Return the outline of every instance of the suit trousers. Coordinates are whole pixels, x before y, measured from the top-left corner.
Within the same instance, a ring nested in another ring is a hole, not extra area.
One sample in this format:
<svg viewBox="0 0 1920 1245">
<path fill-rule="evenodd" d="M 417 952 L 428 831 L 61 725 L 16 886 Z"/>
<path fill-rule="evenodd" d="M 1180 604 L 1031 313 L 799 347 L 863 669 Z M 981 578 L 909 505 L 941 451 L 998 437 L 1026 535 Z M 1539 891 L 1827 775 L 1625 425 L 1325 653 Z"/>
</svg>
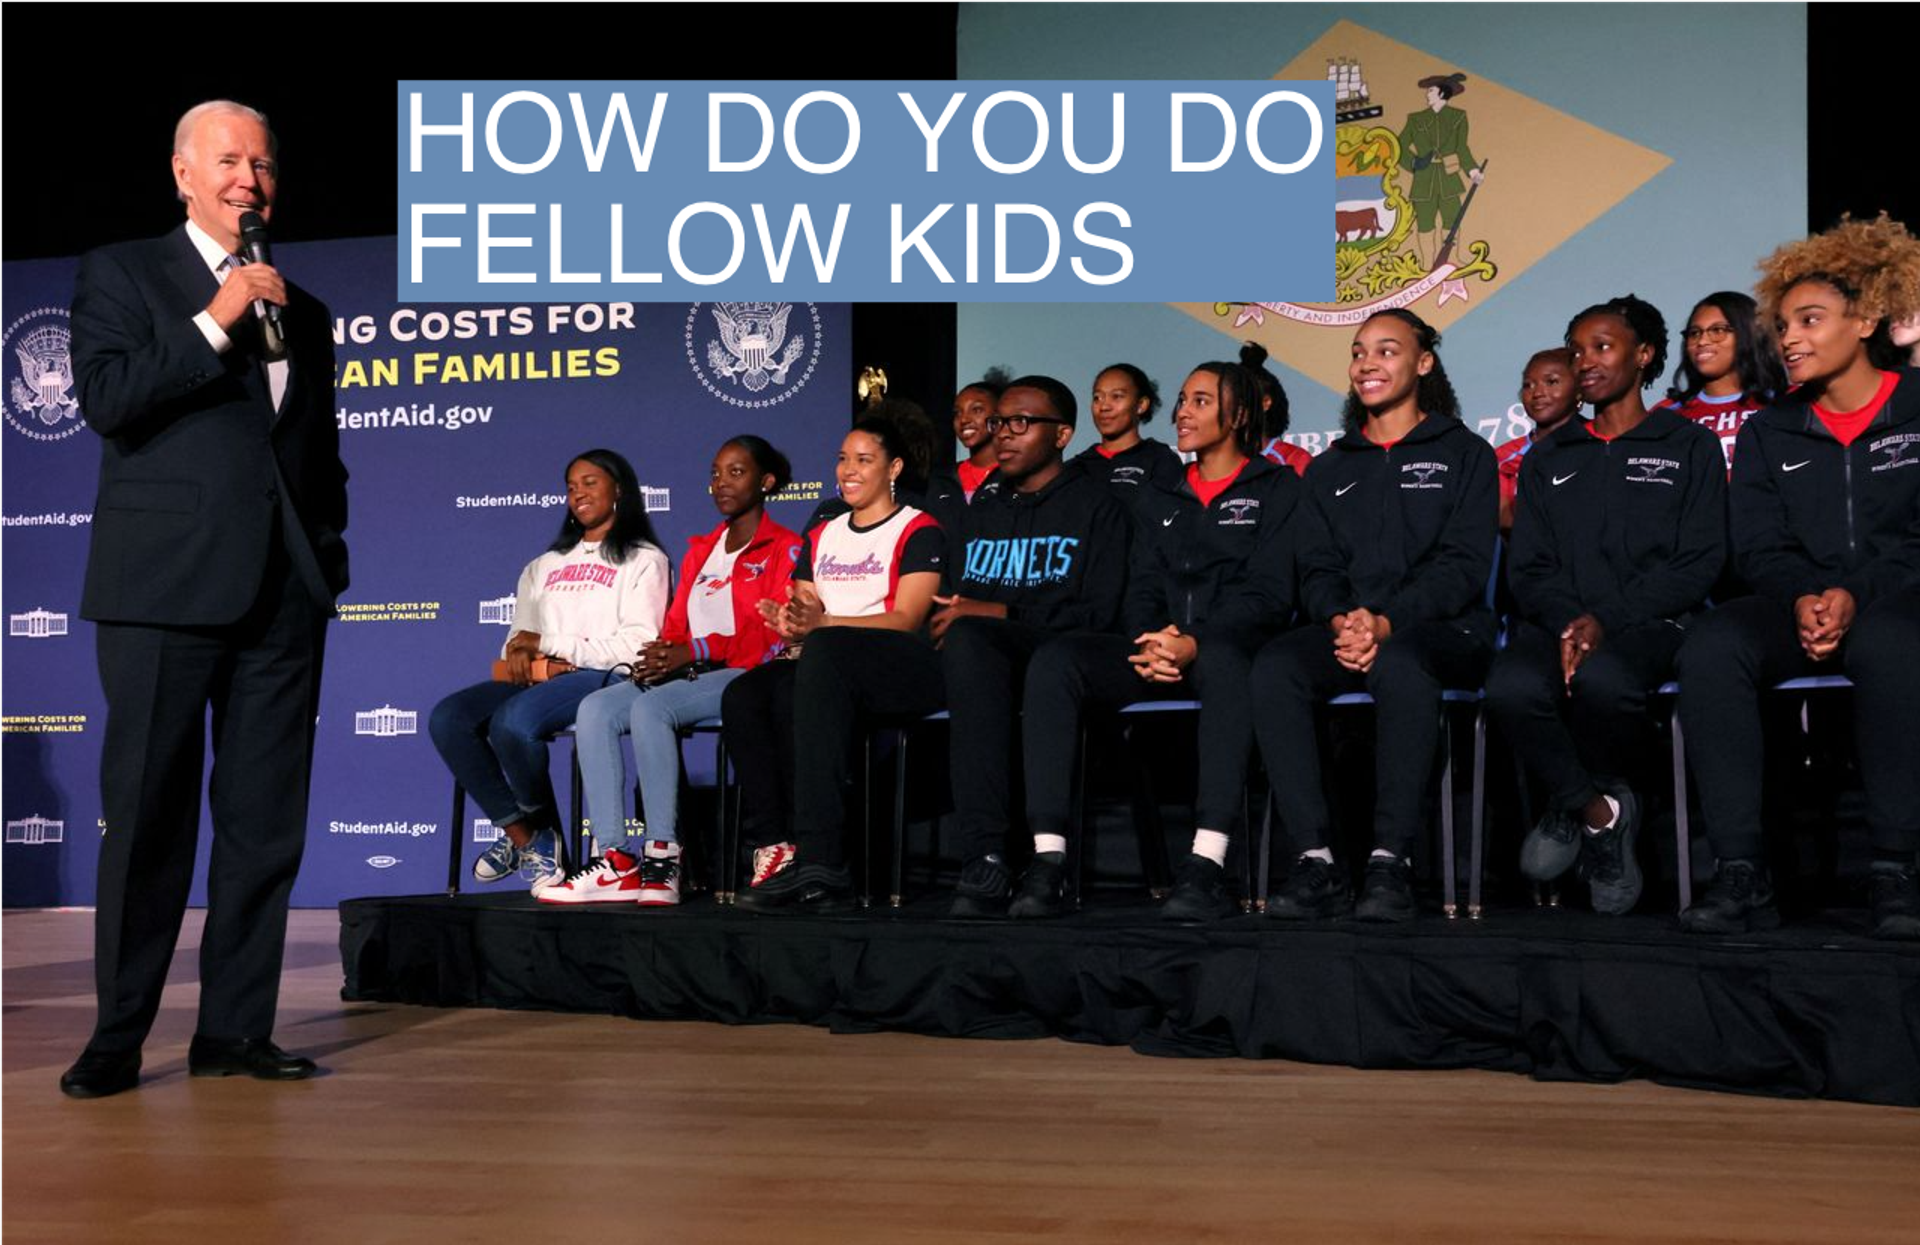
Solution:
<svg viewBox="0 0 1920 1245">
<path fill-rule="evenodd" d="M 108 708 L 102 753 L 103 838 L 99 857 L 95 955 L 99 1013 L 91 1047 L 126 1052 L 140 1047 L 154 1019 L 189 895 L 195 859 L 208 710 L 212 712 L 213 768 L 208 790 L 213 828 L 200 972 L 199 1034 L 220 1040 L 268 1037 L 273 1030 L 290 893 L 304 849 L 314 730 L 327 612 L 302 585 L 276 539 L 258 597 L 243 618 L 225 626 L 171 627 L 102 622 L 96 628 L 98 665 Z"/>
</svg>

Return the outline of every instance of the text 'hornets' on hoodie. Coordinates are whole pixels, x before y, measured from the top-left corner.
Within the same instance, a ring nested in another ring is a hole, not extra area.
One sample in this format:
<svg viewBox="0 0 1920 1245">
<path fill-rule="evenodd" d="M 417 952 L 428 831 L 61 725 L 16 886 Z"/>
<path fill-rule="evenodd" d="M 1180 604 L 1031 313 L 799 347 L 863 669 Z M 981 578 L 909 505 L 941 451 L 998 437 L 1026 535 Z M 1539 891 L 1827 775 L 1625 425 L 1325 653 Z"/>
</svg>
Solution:
<svg viewBox="0 0 1920 1245">
<path fill-rule="evenodd" d="M 1205 506 L 1184 477 L 1146 489 L 1136 505 L 1136 525 L 1123 628 L 1130 637 L 1173 624 L 1204 642 L 1217 636 L 1250 649 L 1287 626 L 1293 612 L 1292 519 L 1304 490 L 1295 471 L 1256 456 L 1245 463 L 1229 485 Z"/>
<path fill-rule="evenodd" d="M 1555 635 L 1577 618 L 1591 613 L 1608 633 L 1659 619 L 1678 621 L 1701 607 L 1722 571 L 1726 556 L 1725 456 L 1717 438 L 1705 428 L 1669 409 L 1657 409 L 1631 430 L 1607 442 L 1594 435 L 1588 422 L 1574 419 L 1531 449 L 1520 471 L 1508 578 L 1522 615 Z"/>
<path fill-rule="evenodd" d="M 1003 483 L 998 490 L 977 492 L 965 515 L 965 545 L 958 591 L 967 598 L 1006 605 L 1009 618 L 1052 631 L 1111 631 L 1117 623 L 1126 582 L 1131 523 L 1126 509 L 1105 485 L 1071 462 L 1051 482 L 1033 493 L 1021 493 Z"/>
<path fill-rule="evenodd" d="M 1900 369 L 1895 389 L 1862 433 L 1843 447 L 1804 399 L 1791 394 L 1750 419 L 1740 431 L 1734 459 L 1730 501 L 1732 539 L 1739 571 L 1755 591 L 1790 605 L 1799 598 L 1840 586 L 1862 607 L 1886 594 L 1920 584 L 1920 369 Z"/>
<path fill-rule="evenodd" d="M 1301 606 L 1311 621 L 1320 624 L 1360 606 L 1384 616 L 1398 629 L 1417 622 L 1475 617 L 1490 627 L 1491 615 L 1484 602 L 1498 531 L 1498 488 L 1492 448 L 1457 419 L 1430 414 L 1391 447 L 1378 446 L 1357 429 L 1345 434 L 1314 459 L 1304 477 L 1307 496 L 1297 513 L 1295 544 Z"/>
</svg>

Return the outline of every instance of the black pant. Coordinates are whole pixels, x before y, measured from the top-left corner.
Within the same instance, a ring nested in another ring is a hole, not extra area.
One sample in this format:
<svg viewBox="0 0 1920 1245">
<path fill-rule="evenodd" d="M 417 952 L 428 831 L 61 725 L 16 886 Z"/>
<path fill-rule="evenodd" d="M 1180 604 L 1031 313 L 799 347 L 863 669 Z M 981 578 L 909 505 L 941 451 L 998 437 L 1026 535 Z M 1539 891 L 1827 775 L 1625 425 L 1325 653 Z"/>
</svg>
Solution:
<svg viewBox="0 0 1920 1245">
<path fill-rule="evenodd" d="M 791 817 L 794 769 L 793 730 L 794 677 L 798 669 L 795 661 L 774 660 L 748 671 L 728 684 L 722 694 L 722 732 L 740 790 L 741 841 L 755 847 L 792 840 Z"/>
<path fill-rule="evenodd" d="M 1914 761 L 1920 736 L 1920 588 L 1912 588 L 1880 598 L 1860 610 L 1835 659 L 1815 664 L 1801 650 L 1791 606 L 1763 596 L 1742 598 L 1712 611 L 1694 626 L 1680 655 L 1680 714 L 1710 842 L 1719 858 L 1759 858 L 1763 852 L 1761 789 L 1765 763 L 1760 703 L 1762 691 L 1785 678 L 1844 673 L 1852 680 L 1858 758 L 1866 795 L 1869 836 L 1874 849 L 1908 853 L 1920 848 L 1920 766 Z"/>
<path fill-rule="evenodd" d="M 1491 640 L 1485 628 L 1468 621 L 1415 623 L 1390 635 L 1365 676 L 1338 665 L 1330 632 L 1320 624 L 1296 629 L 1268 643 L 1255 658 L 1251 679 L 1256 734 L 1291 851 L 1299 852 L 1332 845 L 1330 818 L 1322 784 L 1315 716 L 1319 704 L 1330 696 L 1365 691 L 1374 698 L 1376 715 L 1376 771 L 1375 846 L 1410 857 L 1425 828 L 1424 799 L 1437 748 L 1443 688 L 1479 688 L 1491 656 Z"/>
<path fill-rule="evenodd" d="M 950 768 L 958 849 L 963 860 L 1003 851 L 1013 809 L 1014 733 L 1029 665 L 1042 647 L 1060 638 L 1060 633 L 1011 620 L 967 616 L 956 621 L 946 633 L 940 655 L 950 695 Z"/>
<path fill-rule="evenodd" d="M 795 840 L 804 860 L 838 864 L 844 856 L 845 788 L 849 778 L 849 757 L 860 730 L 877 720 L 910 721 L 939 710 L 946 700 L 941 668 L 935 649 L 919 635 L 872 628 L 828 627 L 809 634 L 799 661 L 793 696 Z"/>
<path fill-rule="evenodd" d="M 1145 700 L 1198 699 L 1202 702 L 1198 726 L 1198 785 L 1195 827 L 1232 834 L 1241 817 L 1248 759 L 1252 743 L 1251 701 L 1247 684 L 1252 655 L 1225 641 L 1204 642 L 1185 679 L 1172 685 L 1142 681 L 1128 659 L 1136 648 L 1128 637 L 1109 634 L 1079 634 L 1058 638 L 1037 650 L 1028 669 L 1024 699 L 1023 745 L 1028 824 L 1033 834 L 1068 834 L 1074 754 L 1085 713 L 1114 711 L 1127 704 Z"/>
<path fill-rule="evenodd" d="M 220 627 L 168 627 L 101 623 L 96 632 L 98 664 L 108 712 L 102 751 L 102 799 L 106 829 L 99 852 L 95 955 L 99 1014 L 92 1047 L 126 1052 L 140 1047 L 155 1017 L 190 890 L 200 818 L 200 789 L 209 706 L 215 759 L 208 792 L 214 828 L 208 878 L 208 905 L 200 953 L 199 1034 L 218 1039 L 269 1037 L 277 1005 L 289 895 L 304 851 L 314 729 L 326 614 L 281 556 L 274 557 L 255 604 L 239 622 Z"/>
<path fill-rule="evenodd" d="M 1561 674 L 1558 636 L 1536 625 L 1520 624 L 1505 650 L 1495 658 L 1486 689 L 1489 710 L 1528 771 L 1547 786 L 1551 808 L 1574 812 L 1591 802 L 1607 782 L 1625 777 L 1634 744 L 1643 737 L 1649 694 L 1670 679 L 1685 631 L 1669 622 L 1657 621 L 1609 633 L 1579 667 L 1569 688 Z"/>
</svg>

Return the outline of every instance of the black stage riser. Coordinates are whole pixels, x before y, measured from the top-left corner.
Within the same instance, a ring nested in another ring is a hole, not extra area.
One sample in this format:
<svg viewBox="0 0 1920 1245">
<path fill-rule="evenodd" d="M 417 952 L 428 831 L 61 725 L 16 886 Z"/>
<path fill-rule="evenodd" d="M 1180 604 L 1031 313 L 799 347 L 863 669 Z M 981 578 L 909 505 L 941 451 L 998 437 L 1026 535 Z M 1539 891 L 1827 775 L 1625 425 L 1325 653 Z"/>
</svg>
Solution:
<svg viewBox="0 0 1920 1245">
<path fill-rule="evenodd" d="M 523 896 L 356 899 L 340 905 L 346 998 L 439 1006 L 558 1010 L 657 1019 L 813 1024 L 844 1032 L 895 1030 L 959 1038 L 1066 1038 L 1164 1055 L 1278 1058 L 1369 1068 L 1475 1068 L 1524 1073 L 1540 1079 L 1612 1082 L 1641 1076 L 1672 1085 L 1920 1106 L 1920 948 L 1873 943 L 1831 922 L 1738 941 L 1684 939 L 1659 917 L 1608 919 L 1572 912 L 1524 913 L 1478 925 L 1427 920 L 1383 930 L 1348 923 L 1292 930 L 1249 917 L 1203 929 L 1162 926 L 1147 908 L 1099 910 L 1060 922 L 1012 925 L 951 922 L 918 915 L 756 916 L 698 901 L 675 911 L 544 909 Z"/>
</svg>

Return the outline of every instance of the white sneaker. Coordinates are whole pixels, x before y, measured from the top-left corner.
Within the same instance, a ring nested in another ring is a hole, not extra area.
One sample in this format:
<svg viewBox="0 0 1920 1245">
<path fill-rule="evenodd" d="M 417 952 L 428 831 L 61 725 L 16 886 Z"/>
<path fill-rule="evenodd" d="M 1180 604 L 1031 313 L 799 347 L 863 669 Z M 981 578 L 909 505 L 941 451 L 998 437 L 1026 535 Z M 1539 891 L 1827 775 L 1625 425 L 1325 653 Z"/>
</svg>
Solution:
<svg viewBox="0 0 1920 1245">
<path fill-rule="evenodd" d="M 542 891 L 567 880 L 561 866 L 560 844 L 557 833 L 549 828 L 534 832 L 527 846 L 520 849 L 519 874 L 530 882 L 530 893 L 538 896 Z"/>
<path fill-rule="evenodd" d="M 647 841 L 643 851 L 643 858 L 639 866 L 637 903 L 642 906 L 656 906 L 677 905 L 680 901 L 680 864 L 681 848 L 677 842 L 656 841 Z"/>
<path fill-rule="evenodd" d="M 559 904 L 583 904 L 634 901 L 641 887 L 640 863 L 634 856 L 618 849 L 608 849 L 600 859 L 561 881 L 542 887 L 535 894 L 541 902 Z"/>
</svg>

